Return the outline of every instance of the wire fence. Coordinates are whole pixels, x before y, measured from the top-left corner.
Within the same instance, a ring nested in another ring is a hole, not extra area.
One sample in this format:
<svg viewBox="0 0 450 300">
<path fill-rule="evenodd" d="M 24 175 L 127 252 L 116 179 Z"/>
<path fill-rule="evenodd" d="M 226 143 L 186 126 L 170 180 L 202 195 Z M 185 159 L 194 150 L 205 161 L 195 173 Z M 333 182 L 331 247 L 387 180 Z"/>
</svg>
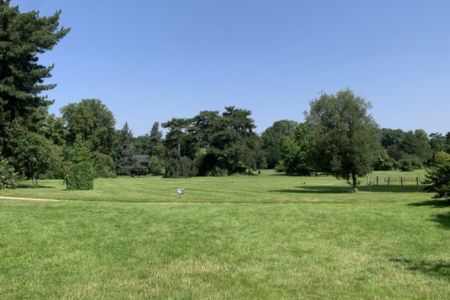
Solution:
<svg viewBox="0 0 450 300">
<path fill-rule="evenodd" d="M 378 186 L 380 185 L 395 186 L 393 185 L 400 186 L 410 186 L 414 185 L 418 187 L 423 184 L 422 178 L 418 176 L 418 177 L 395 176 L 367 176 L 367 185 L 374 185 Z"/>
</svg>

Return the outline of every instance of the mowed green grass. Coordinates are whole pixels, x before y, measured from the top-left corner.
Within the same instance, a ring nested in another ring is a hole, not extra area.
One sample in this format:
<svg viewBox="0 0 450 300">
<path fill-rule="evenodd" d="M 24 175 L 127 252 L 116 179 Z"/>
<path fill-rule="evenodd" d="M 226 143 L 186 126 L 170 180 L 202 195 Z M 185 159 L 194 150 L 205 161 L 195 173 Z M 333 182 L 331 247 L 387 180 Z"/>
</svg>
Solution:
<svg viewBox="0 0 450 300">
<path fill-rule="evenodd" d="M 308 177 L 285 176 L 271 171 L 266 171 L 257 176 L 239 175 L 227 177 L 200 177 L 185 179 L 167 179 L 159 177 L 121 177 L 110 179 L 96 179 L 94 191 L 67 191 L 62 180 L 40 180 L 38 189 L 31 188 L 31 182 L 22 182 L 19 189 L 11 190 L 0 190 L 0 196 L 8 196 L 58 199 L 65 200 L 82 200 L 132 202 L 191 202 L 202 203 L 206 202 L 219 203 L 227 202 L 252 203 L 264 203 L 335 202 L 378 202 L 383 201 L 390 202 L 423 198 L 422 189 L 415 186 L 415 182 L 408 182 L 406 186 L 400 187 L 398 182 L 391 186 L 366 186 L 367 178 L 361 178 L 362 185 L 360 194 L 352 195 L 349 185 L 346 181 L 336 179 L 330 176 Z M 413 179 L 419 176 L 424 178 L 424 171 L 413 172 L 377 172 L 371 175 L 373 183 L 375 183 L 375 177 L 379 176 L 381 185 L 383 178 L 389 176 L 398 180 L 400 176 Z M 184 188 L 187 192 L 181 201 L 176 193 L 177 188 Z"/>
<path fill-rule="evenodd" d="M 432 200 L 429 195 L 414 187 L 363 187 L 359 194 L 350 194 L 346 184 L 330 177 L 314 178 L 279 176 L 268 173 L 260 176 L 239 176 L 223 178 L 199 178 L 176 180 L 153 178 L 122 178 L 96 181 L 96 191 L 83 193 L 67 192 L 56 182 L 42 180 L 41 184 L 50 187 L 33 190 L 28 188 L 0 192 L 9 195 L 74 200 L 59 202 L 0 201 L 0 298 L 11 299 L 60 298 L 77 299 L 343 299 L 448 299 L 450 295 L 450 207 L 443 201 Z M 178 200 L 173 190 L 183 186 L 189 191 L 183 200 Z"/>
</svg>

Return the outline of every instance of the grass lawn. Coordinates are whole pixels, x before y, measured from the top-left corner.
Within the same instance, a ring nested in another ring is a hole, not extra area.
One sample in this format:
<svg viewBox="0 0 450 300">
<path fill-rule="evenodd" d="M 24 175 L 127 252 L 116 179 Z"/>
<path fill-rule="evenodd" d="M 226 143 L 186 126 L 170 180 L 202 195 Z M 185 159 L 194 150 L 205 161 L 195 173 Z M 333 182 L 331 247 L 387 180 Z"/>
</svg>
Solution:
<svg viewBox="0 0 450 300">
<path fill-rule="evenodd" d="M 0 298 L 11 299 L 38 298 L 120 299 L 153 298 L 188 299 L 296 299 L 301 298 L 324 299 L 450 299 L 450 207 L 444 202 L 435 200 L 412 185 L 404 187 L 363 186 L 359 194 L 351 194 L 347 183 L 328 177 L 292 177 L 266 173 L 260 176 L 236 176 L 221 178 L 163 179 L 154 177 L 105 179 L 97 180 L 94 192 L 66 192 L 60 181 L 41 181 L 42 188 L 30 189 L 25 182 L 22 188 L 11 191 L 0 191 L 0 195 L 73 200 L 56 202 L 0 201 Z M 179 201 L 175 193 L 177 187 L 187 188 L 186 197 Z M 159 204 L 150 202 L 178 203 L 183 202 L 198 203 L 182 205 Z"/>
<path fill-rule="evenodd" d="M 84 200 L 124 202 L 210 202 L 266 203 L 333 202 L 387 202 L 416 199 L 423 199 L 424 195 L 411 180 L 406 186 L 401 187 L 398 181 L 400 176 L 412 179 L 418 176 L 424 178 L 424 171 L 419 170 L 414 172 L 377 172 L 371 174 L 371 178 L 380 177 L 380 185 L 385 177 L 390 176 L 398 180 L 390 186 L 362 185 L 359 195 L 351 195 L 351 189 L 346 181 L 327 176 L 309 177 L 286 176 L 270 171 L 265 171 L 262 175 L 256 176 L 239 175 L 227 177 L 200 177 L 185 179 L 166 179 L 159 177 L 120 177 L 112 179 L 96 179 L 95 184 L 95 189 L 91 191 L 66 191 L 62 180 L 43 180 L 39 182 L 40 188 L 33 189 L 30 181 L 21 183 L 20 188 L 13 190 L 0 190 L 0 196 L 12 196 L 69 200 Z M 175 191 L 179 188 L 185 188 L 187 192 L 182 201 L 178 197 Z M 366 184 L 367 178 L 361 178 L 361 183 Z M 382 198 L 378 192 L 382 192 Z"/>
</svg>

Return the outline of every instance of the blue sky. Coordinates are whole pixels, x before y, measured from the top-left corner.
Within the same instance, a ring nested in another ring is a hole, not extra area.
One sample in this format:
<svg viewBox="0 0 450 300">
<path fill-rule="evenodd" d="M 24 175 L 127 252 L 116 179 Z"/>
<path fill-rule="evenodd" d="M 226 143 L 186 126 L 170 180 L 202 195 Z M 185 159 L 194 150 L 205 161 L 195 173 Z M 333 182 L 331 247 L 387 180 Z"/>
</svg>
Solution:
<svg viewBox="0 0 450 300">
<path fill-rule="evenodd" d="M 165 121 L 173 117 L 190 117 L 202 110 L 220 110 L 229 105 L 250 109 L 260 132 L 277 120 L 284 119 L 302 120 L 311 100 L 319 96 L 320 92 L 333 93 L 342 88 L 349 88 L 373 104 L 372 114 L 382 127 L 409 129 L 423 128 L 429 132 L 447 132 L 450 128 L 450 0 L 389 0 L 368 1 L 278 0 L 158 0 L 12 0 L 24 10 L 38 9 L 45 16 L 58 9 L 62 10 L 62 25 L 73 28 L 70 34 L 51 52 L 42 57 L 42 62 L 56 64 L 51 81 L 59 85 L 48 95 L 56 101 L 51 109 L 55 114 L 65 104 L 87 98 L 100 98 L 114 113 L 119 128 L 127 120 L 136 135 L 149 131 L 153 121 Z"/>
</svg>

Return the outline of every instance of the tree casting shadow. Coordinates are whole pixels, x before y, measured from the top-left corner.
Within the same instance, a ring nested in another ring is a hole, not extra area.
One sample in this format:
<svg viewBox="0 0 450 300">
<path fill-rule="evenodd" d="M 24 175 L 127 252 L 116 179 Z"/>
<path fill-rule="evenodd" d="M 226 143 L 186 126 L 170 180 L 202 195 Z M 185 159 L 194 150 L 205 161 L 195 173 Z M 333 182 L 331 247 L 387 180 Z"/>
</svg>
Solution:
<svg viewBox="0 0 450 300">
<path fill-rule="evenodd" d="M 270 192 L 285 193 L 313 194 L 325 194 L 348 193 L 352 193 L 351 187 L 343 186 L 310 186 L 307 185 L 303 186 L 299 186 L 293 189 L 283 189 L 273 190 Z M 405 187 L 397 186 L 360 186 L 358 191 L 365 192 L 381 192 L 398 193 L 402 193 L 423 192 L 423 189 L 421 187 L 413 186 L 403 186 Z"/>
<path fill-rule="evenodd" d="M 394 258 L 389 260 L 392 262 L 401 265 L 409 270 L 414 271 L 425 273 L 425 274 L 434 276 L 441 277 L 450 281 L 450 262 L 441 260 L 439 261 L 414 261 L 409 259 L 399 258 Z"/>
</svg>

